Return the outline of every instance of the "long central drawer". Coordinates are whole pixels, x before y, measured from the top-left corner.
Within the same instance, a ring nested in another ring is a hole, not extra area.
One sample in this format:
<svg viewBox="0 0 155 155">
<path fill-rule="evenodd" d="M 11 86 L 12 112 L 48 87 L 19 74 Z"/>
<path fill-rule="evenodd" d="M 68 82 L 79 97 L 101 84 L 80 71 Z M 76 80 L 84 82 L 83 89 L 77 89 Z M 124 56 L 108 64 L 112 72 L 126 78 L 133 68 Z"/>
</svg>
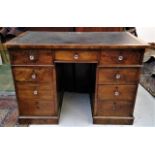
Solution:
<svg viewBox="0 0 155 155">
<path fill-rule="evenodd" d="M 65 51 L 61 50 L 63 51 L 56 51 L 55 54 L 55 61 L 69 61 L 73 62 L 78 61 L 78 62 L 83 61 L 90 61 L 88 62 L 93 61 L 98 61 L 98 52 L 94 51 L 75 51 L 77 50 L 73 51 L 75 50 L 71 51 Z"/>
</svg>

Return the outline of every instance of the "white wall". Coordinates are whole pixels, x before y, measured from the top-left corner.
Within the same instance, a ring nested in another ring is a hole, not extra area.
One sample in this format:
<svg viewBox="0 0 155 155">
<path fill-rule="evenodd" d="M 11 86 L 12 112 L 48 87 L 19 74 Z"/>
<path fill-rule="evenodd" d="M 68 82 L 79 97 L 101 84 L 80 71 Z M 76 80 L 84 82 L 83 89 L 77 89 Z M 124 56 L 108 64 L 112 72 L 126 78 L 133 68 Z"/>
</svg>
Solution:
<svg viewBox="0 0 155 155">
<path fill-rule="evenodd" d="M 147 42 L 155 42 L 155 27 L 136 27 L 137 35 L 138 33 L 138 38 L 139 38 Z"/>
</svg>

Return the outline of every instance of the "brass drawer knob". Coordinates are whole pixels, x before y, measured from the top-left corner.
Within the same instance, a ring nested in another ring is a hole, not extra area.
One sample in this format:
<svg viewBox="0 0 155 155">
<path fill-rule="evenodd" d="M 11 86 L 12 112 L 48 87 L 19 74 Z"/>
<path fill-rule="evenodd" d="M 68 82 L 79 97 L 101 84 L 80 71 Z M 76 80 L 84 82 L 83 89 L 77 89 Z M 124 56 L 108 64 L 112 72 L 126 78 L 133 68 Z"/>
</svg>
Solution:
<svg viewBox="0 0 155 155">
<path fill-rule="evenodd" d="M 125 58 L 121 55 L 119 57 L 118 55 L 118 60 L 121 61 Z"/>
<path fill-rule="evenodd" d="M 36 74 L 34 72 L 31 77 L 34 81 L 36 78 Z"/>
<path fill-rule="evenodd" d="M 79 55 L 77 54 L 75 54 L 74 57 L 75 60 L 79 59 Z"/>
<path fill-rule="evenodd" d="M 36 90 L 34 90 L 33 93 L 34 95 L 38 95 L 38 91 Z"/>
<path fill-rule="evenodd" d="M 119 96 L 121 94 L 117 91 L 115 91 L 114 94 L 115 96 Z"/>
<path fill-rule="evenodd" d="M 121 77 L 121 75 L 120 74 L 116 74 L 115 77 L 116 79 L 120 79 Z"/>
<path fill-rule="evenodd" d="M 32 62 L 35 58 L 34 55 L 30 55 L 29 58 Z"/>
</svg>

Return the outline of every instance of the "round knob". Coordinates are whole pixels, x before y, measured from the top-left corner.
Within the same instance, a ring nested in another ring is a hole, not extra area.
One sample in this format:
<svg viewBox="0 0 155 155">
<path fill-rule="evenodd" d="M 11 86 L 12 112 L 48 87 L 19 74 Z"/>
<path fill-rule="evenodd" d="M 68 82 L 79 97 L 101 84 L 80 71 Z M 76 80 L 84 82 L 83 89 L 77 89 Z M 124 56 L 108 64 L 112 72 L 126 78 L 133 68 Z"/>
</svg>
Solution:
<svg viewBox="0 0 155 155">
<path fill-rule="evenodd" d="M 74 58 L 76 61 L 79 57 L 79 55 L 77 54 L 76 55 L 75 53 Z"/>
<path fill-rule="evenodd" d="M 32 77 L 33 80 L 36 79 L 36 74 L 34 72 L 31 77 Z"/>
<path fill-rule="evenodd" d="M 38 94 L 38 91 L 36 90 L 34 90 L 33 94 L 36 95 Z"/>
<path fill-rule="evenodd" d="M 119 57 L 118 55 L 118 60 L 121 61 L 125 58 L 121 55 Z"/>
<path fill-rule="evenodd" d="M 115 77 L 116 79 L 120 79 L 121 77 L 121 75 L 120 74 L 116 74 Z"/>
<path fill-rule="evenodd" d="M 115 91 L 114 94 L 115 96 L 119 96 L 121 94 L 117 91 Z"/>
<path fill-rule="evenodd" d="M 30 55 L 29 58 L 31 61 L 34 60 L 34 55 Z"/>
</svg>

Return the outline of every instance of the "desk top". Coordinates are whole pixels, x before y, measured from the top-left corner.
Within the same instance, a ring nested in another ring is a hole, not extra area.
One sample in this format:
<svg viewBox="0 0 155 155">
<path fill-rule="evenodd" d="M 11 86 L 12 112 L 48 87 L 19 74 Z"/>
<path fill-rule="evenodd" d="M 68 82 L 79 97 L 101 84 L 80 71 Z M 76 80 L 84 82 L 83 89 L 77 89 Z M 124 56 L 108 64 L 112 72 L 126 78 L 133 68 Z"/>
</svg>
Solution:
<svg viewBox="0 0 155 155">
<path fill-rule="evenodd" d="M 68 49 L 77 49 L 75 48 L 82 49 L 92 49 L 113 48 L 144 48 L 148 46 L 149 45 L 140 40 L 136 37 L 127 32 L 36 32 L 28 31 L 24 33 L 13 39 L 9 41 L 5 44 L 7 48 L 25 48 L 23 49 L 30 48 L 52 48 L 57 49 L 61 48 Z"/>
</svg>

